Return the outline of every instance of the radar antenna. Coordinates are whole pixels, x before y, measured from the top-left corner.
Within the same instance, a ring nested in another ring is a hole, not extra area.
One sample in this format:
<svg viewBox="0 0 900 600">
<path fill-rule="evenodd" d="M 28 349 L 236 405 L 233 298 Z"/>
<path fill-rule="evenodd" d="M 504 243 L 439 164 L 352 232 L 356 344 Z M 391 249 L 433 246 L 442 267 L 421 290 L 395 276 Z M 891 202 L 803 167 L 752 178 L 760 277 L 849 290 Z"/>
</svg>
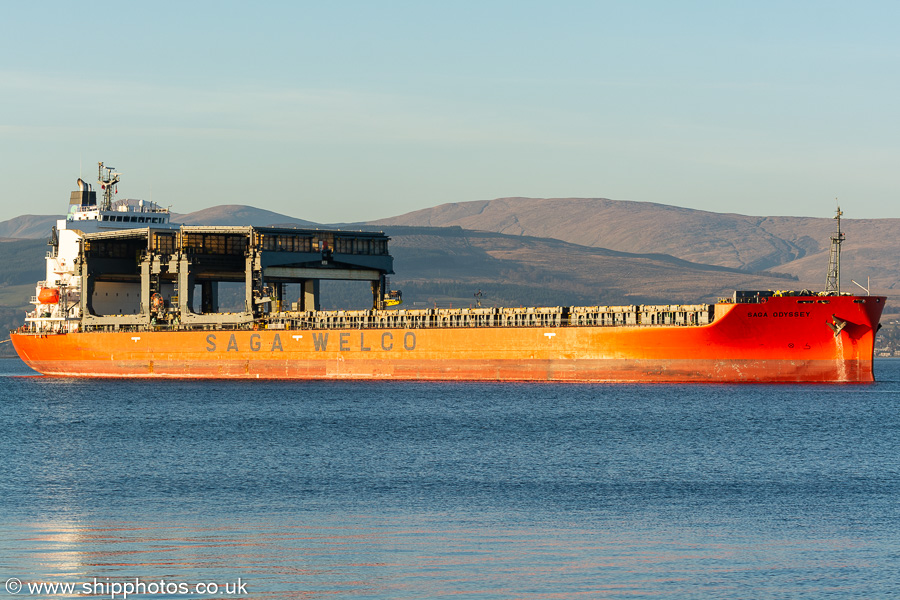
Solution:
<svg viewBox="0 0 900 600">
<path fill-rule="evenodd" d="M 842 213 L 838 204 L 835 219 L 837 223 L 836 231 L 831 238 L 831 248 L 828 274 L 826 280 L 825 294 L 829 294 L 840 295 L 840 264 L 841 244 L 845 238 L 840 226 Z"/>
<path fill-rule="evenodd" d="M 112 198 L 114 193 L 115 185 L 120 181 L 120 173 L 113 172 L 114 167 L 105 167 L 103 162 L 99 162 L 98 173 L 98 182 L 103 192 L 103 198 L 99 209 L 102 211 L 108 211 L 112 210 Z M 107 172 L 104 174 L 104 169 Z"/>
</svg>

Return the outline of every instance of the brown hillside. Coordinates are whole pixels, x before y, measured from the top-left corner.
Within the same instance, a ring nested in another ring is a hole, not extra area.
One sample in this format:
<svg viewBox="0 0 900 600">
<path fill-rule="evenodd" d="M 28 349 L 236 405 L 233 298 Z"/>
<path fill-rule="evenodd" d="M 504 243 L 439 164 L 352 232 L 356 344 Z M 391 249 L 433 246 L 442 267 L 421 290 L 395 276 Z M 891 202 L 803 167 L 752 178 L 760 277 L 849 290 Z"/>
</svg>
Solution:
<svg viewBox="0 0 900 600">
<path fill-rule="evenodd" d="M 187 225 L 243 226 L 249 225 L 256 226 L 268 226 L 278 224 L 288 224 L 299 227 L 315 227 L 320 226 L 315 223 L 291 217 L 275 212 L 244 205 L 221 205 L 191 213 L 183 214 L 173 214 L 170 220 L 174 223 L 181 223 Z"/>
<path fill-rule="evenodd" d="M 735 289 L 792 289 L 805 286 L 804 282 L 751 274 L 732 269 L 691 263 L 663 255 L 637 255 L 571 244 L 557 240 L 471 231 L 454 228 L 419 228 L 387 227 L 395 260 L 393 283 L 404 290 L 406 301 L 428 301 L 419 294 L 410 297 L 409 289 L 428 292 L 436 287 L 456 290 L 458 296 L 471 299 L 474 291 L 483 289 L 493 305 L 546 304 L 558 305 L 575 304 L 683 303 L 714 302 L 717 298 L 730 296 Z"/>
<path fill-rule="evenodd" d="M 47 215 L 23 215 L 6 221 L 0 222 L 0 238 L 17 239 L 33 239 L 49 237 L 51 228 L 61 216 Z"/>
<path fill-rule="evenodd" d="M 448 204 L 377 221 L 373 225 L 459 226 L 468 229 L 560 239 L 572 243 L 634 253 L 666 253 L 692 262 L 731 267 L 752 272 L 773 271 L 791 274 L 819 289 L 823 288 L 829 260 L 830 237 L 835 225 L 832 218 L 780 217 L 758 217 L 734 214 L 722 214 L 649 203 L 577 198 L 559 199 L 505 198 L 496 200 Z M 842 278 L 845 290 L 851 286 L 850 278 L 862 283 L 870 276 L 872 293 L 884 293 L 900 301 L 900 219 L 853 220 L 845 219 L 843 224 L 847 239 L 844 245 Z"/>
<path fill-rule="evenodd" d="M 834 223 L 831 218 L 763 217 L 713 213 L 656 204 L 595 199 L 544 199 L 509 198 L 500 200 L 450 204 L 375 222 L 376 228 L 406 232 L 396 236 L 392 245 L 397 257 L 397 280 L 478 282 L 512 286 L 505 297 L 511 302 L 554 302 L 559 291 L 569 288 L 572 298 L 562 303 L 593 302 L 598 285 L 609 302 L 621 302 L 634 295 L 662 302 L 693 301 L 727 295 L 735 288 L 823 288 L 827 266 L 829 242 Z M 897 241 L 900 230 L 900 219 L 858 220 L 844 220 L 847 237 L 843 257 L 843 289 L 857 291 L 850 278 L 864 284 L 870 276 L 872 292 L 889 295 L 888 312 L 900 305 L 900 264 Z M 229 205 L 172 217 L 175 222 L 210 225 L 316 225 L 309 222 L 249 206 Z M 45 238 L 55 217 L 25 216 L 0 223 L 0 237 Z M 504 232 L 514 237 L 451 233 L 445 236 L 394 226 L 405 223 L 418 226 L 459 226 L 469 229 Z M 796 275 L 798 283 L 735 272 L 702 271 L 703 263 L 754 272 L 771 271 Z M 696 264 L 690 267 L 660 255 L 671 255 Z M 562 246 L 552 246 L 552 238 L 560 239 Z M 539 288 L 540 295 L 526 290 Z M 524 238 L 545 238 L 540 242 Z"/>
</svg>

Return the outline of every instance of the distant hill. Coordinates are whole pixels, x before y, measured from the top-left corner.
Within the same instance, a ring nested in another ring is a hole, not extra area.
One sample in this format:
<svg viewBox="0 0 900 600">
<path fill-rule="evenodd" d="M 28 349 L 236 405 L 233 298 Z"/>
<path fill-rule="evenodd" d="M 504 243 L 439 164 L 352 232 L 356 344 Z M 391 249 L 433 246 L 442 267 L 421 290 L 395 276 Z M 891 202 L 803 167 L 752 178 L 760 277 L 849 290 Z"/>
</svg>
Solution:
<svg viewBox="0 0 900 600">
<path fill-rule="evenodd" d="M 188 225 L 246 226 L 247 225 L 258 226 L 287 225 L 299 227 L 318 227 L 316 223 L 265 210 L 243 205 L 222 205 L 186 214 L 173 214 L 170 220 L 174 223 L 181 223 Z"/>
<path fill-rule="evenodd" d="M 492 306 L 655 303 L 664 304 L 715 302 L 718 298 L 730 296 L 735 289 L 792 289 L 805 286 L 793 278 L 751 274 L 737 269 L 692 263 L 666 255 L 640 255 L 578 245 L 552 239 L 474 231 L 457 228 L 425 228 L 392 226 L 383 228 L 392 239 L 391 249 L 395 262 L 392 286 L 403 289 L 405 302 L 431 302 L 439 298 L 457 298 L 469 303 L 475 302 L 474 293 L 482 290 L 485 305 Z"/>
<path fill-rule="evenodd" d="M 21 239 L 0 242 L 0 286 L 13 286 L 27 284 L 33 287 L 37 281 L 45 278 L 45 262 L 43 258 L 49 249 L 47 241 L 43 239 Z"/>
<path fill-rule="evenodd" d="M 319 224 L 270 211 L 243 205 L 222 205 L 190 213 L 181 214 L 172 213 L 171 222 L 193 225 L 241 226 L 246 225 L 260 226 L 281 225 L 300 227 L 319 227 Z M 23 215 L 0 223 L 0 238 L 13 239 L 36 239 L 49 237 L 51 228 L 62 215 Z"/>
<path fill-rule="evenodd" d="M 28 301 L 35 293 L 35 284 L 45 278 L 45 264 L 43 259 L 48 249 L 46 239 L 25 239 L 0 242 L 0 333 L 0 342 L 8 337 L 7 332 L 22 324 L 26 310 L 32 308 Z M 11 344 L 0 344 L 0 357 L 14 355 Z"/>
<path fill-rule="evenodd" d="M 546 199 L 522 198 L 504 198 L 495 200 L 447 204 L 369 223 L 378 226 L 400 225 L 441 227 L 456 226 L 468 229 L 557 239 L 577 244 L 633 253 L 656 253 L 672 255 L 692 262 L 731 267 L 751 272 L 774 271 L 790 274 L 816 285 L 812 289 L 824 288 L 834 221 L 829 218 L 785 217 L 762 217 L 709 212 L 650 203 L 578 198 Z M 842 220 L 846 236 L 842 264 L 845 287 L 850 285 L 850 277 L 864 283 L 866 277 L 872 277 L 872 291 L 900 297 L 900 219 Z"/>
<path fill-rule="evenodd" d="M 828 218 L 760 217 L 692 210 L 658 204 L 597 199 L 545 199 L 507 198 L 498 200 L 450 204 L 347 228 L 363 227 L 386 230 L 393 238 L 391 247 L 396 259 L 394 282 L 433 298 L 439 285 L 448 298 L 456 294 L 468 299 L 478 286 L 506 289 L 493 295 L 511 303 L 684 302 L 711 300 L 740 288 L 782 289 L 803 287 L 820 290 L 824 285 L 833 220 Z M 847 237 L 843 258 L 844 288 L 849 290 L 851 276 L 862 283 L 871 275 L 873 292 L 889 294 L 889 311 L 900 305 L 900 250 L 896 241 L 900 235 L 900 219 L 862 220 L 844 220 Z M 316 227 L 320 224 L 244 205 L 224 205 L 186 214 L 173 215 L 173 221 L 199 225 L 272 225 Z M 27 215 L 0 223 L 0 237 L 45 239 L 56 217 Z M 797 280 L 778 279 L 777 272 Z"/>
<path fill-rule="evenodd" d="M 0 222 L 0 238 L 13 239 L 32 239 L 45 238 L 49 237 L 51 228 L 61 216 L 58 215 L 23 215 L 6 221 Z"/>
</svg>

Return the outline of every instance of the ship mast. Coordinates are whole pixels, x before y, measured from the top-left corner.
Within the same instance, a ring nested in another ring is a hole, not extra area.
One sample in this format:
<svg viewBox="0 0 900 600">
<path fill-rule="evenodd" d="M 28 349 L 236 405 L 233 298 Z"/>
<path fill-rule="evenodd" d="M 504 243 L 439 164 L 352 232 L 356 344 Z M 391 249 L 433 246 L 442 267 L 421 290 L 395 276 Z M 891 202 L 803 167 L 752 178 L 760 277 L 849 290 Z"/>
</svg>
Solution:
<svg viewBox="0 0 900 600">
<path fill-rule="evenodd" d="M 98 173 L 98 182 L 103 192 L 103 198 L 99 208 L 102 211 L 108 211 L 112 210 L 112 199 L 114 192 L 114 186 L 120 181 L 120 173 L 113 173 L 114 167 L 105 167 L 103 162 L 99 162 Z M 106 174 L 103 173 L 105 168 Z"/>
<path fill-rule="evenodd" d="M 825 293 L 840 295 L 840 264 L 841 244 L 845 238 L 840 225 L 842 213 L 838 205 L 834 219 L 837 221 L 836 231 L 831 238 L 831 248 L 828 275 L 826 281 Z"/>
</svg>

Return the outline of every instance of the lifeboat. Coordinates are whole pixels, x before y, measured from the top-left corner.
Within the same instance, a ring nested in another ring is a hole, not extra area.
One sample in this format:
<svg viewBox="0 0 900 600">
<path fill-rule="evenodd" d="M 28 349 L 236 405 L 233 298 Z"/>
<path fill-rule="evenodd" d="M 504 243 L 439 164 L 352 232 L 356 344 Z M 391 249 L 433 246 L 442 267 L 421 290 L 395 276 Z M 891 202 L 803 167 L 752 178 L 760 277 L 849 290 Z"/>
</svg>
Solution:
<svg viewBox="0 0 900 600">
<path fill-rule="evenodd" d="M 59 299 L 60 297 L 58 288 L 51 288 L 43 287 L 39 293 L 38 299 L 41 304 L 55 304 L 59 303 Z"/>
</svg>

